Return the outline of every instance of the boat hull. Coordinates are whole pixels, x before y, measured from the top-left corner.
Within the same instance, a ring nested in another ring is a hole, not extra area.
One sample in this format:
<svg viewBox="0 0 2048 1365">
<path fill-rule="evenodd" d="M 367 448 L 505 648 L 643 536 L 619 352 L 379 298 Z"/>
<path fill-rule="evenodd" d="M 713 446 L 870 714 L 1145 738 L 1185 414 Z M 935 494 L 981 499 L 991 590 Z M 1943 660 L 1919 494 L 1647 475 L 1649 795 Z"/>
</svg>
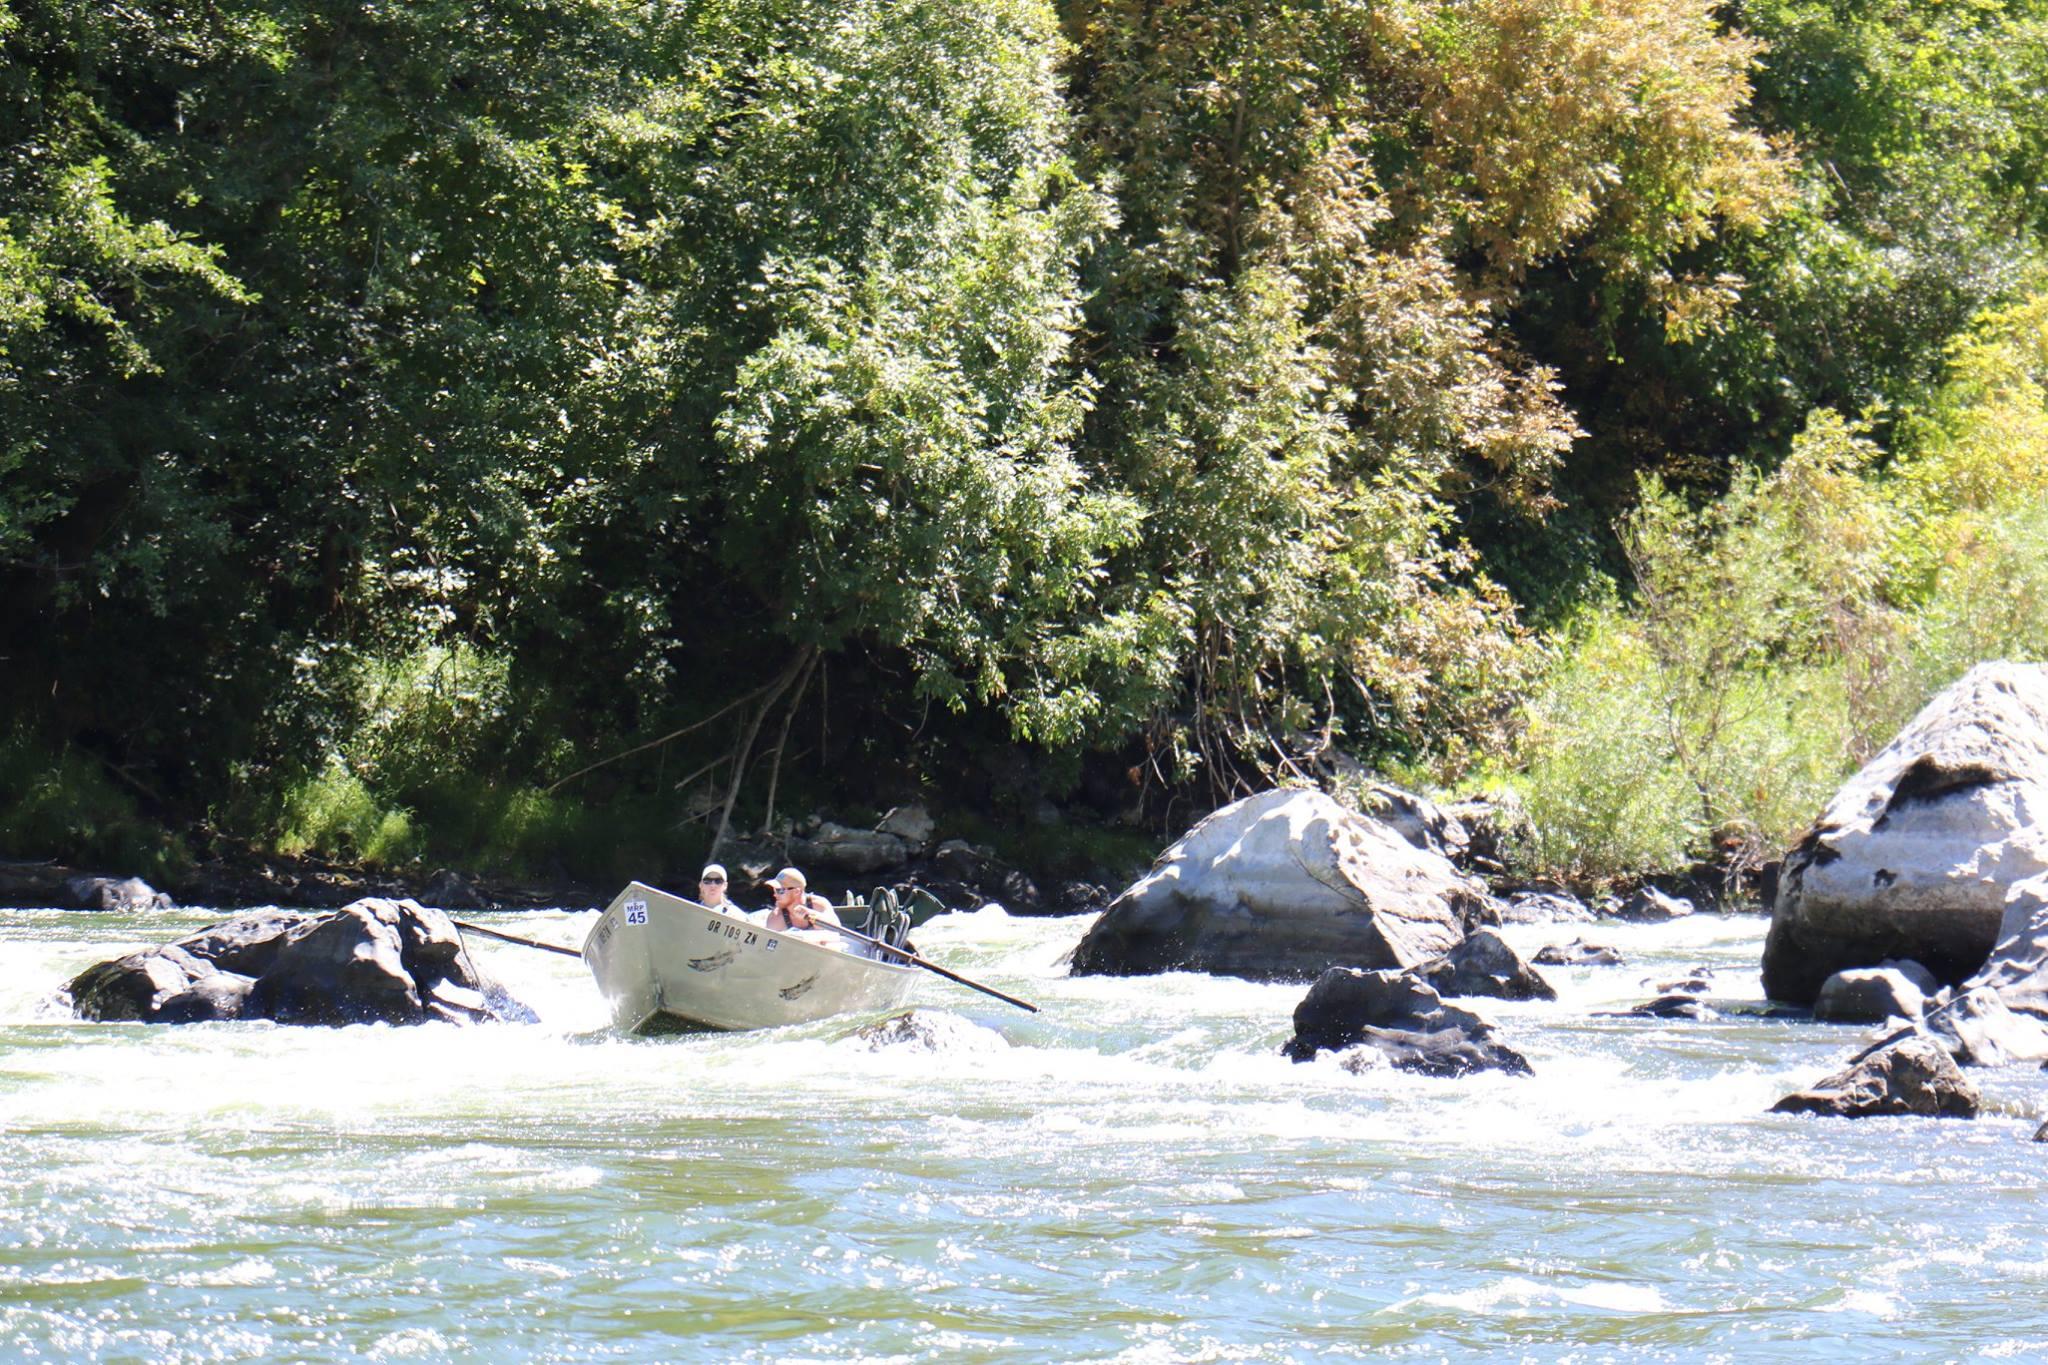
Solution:
<svg viewBox="0 0 2048 1365">
<path fill-rule="evenodd" d="M 845 1013 L 887 1009 L 901 1004 L 916 981 L 917 969 L 850 954 L 797 933 L 773 932 L 736 914 L 723 913 L 634 881 L 609 905 L 584 942 L 582 956 L 609 1005 L 616 1027 L 646 1033 L 686 1030 L 747 1030 L 803 1023 Z"/>
</svg>

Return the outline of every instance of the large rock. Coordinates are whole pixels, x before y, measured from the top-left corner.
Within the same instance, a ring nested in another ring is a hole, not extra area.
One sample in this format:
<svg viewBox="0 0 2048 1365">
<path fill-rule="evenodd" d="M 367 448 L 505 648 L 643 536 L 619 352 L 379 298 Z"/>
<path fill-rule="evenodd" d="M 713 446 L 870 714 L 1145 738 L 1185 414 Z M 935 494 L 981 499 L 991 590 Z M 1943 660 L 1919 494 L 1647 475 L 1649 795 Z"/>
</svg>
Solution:
<svg viewBox="0 0 2048 1365">
<path fill-rule="evenodd" d="M 1878 1116 L 1976 1117 L 1982 1096 L 1941 1044 L 1926 1036 L 1908 1035 L 1862 1056 L 1846 1068 L 1812 1087 L 1781 1099 L 1770 1112 L 1803 1113 L 1852 1118 Z"/>
<path fill-rule="evenodd" d="M 1444 857 L 1416 846 L 1384 823 L 1350 812 L 1320 791 L 1276 790 L 1249 797 L 1214 812 L 1161 855 L 1147 875 L 1120 894 L 1074 950 L 1074 973 L 1127 975 L 1181 969 L 1260 979 L 1310 979 L 1332 965 L 1398 969 L 1440 957 L 1461 942 L 1467 930 L 1496 916 L 1482 884 L 1461 874 Z"/>
<path fill-rule="evenodd" d="M 411 902 L 369 898 L 324 915 L 264 909 L 208 928 L 176 942 L 89 967 L 68 985 L 75 1012 L 87 1019 L 177 1023 L 238 1019 L 266 1019 L 297 1024 L 464 1022 L 491 1019 L 532 1020 L 532 1013 L 479 973 L 447 915 Z"/>
<path fill-rule="evenodd" d="M 1920 987 L 1903 972 L 1888 968 L 1854 968 L 1835 973 L 1824 982 L 1813 1006 L 1813 1018 L 1824 1022 L 1878 1024 L 1895 1017 L 1911 1021 L 1919 1021 L 1925 1010 L 1926 999 Z"/>
<path fill-rule="evenodd" d="M 1962 992 L 1927 1015 L 1924 1024 L 1928 1033 L 1942 1043 L 1961 1066 L 1997 1067 L 2048 1058 L 2048 1025 L 2034 1015 L 2012 1011 L 1995 991 L 1982 987 Z"/>
<path fill-rule="evenodd" d="M 1965 984 L 1964 989 L 1988 988 L 1996 992 L 2008 1007 L 2048 1017 L 2048 877 L 2036 877 L 2015 885 L 2007 894 L 1994 948 L 1978 971 Z"/>
<path fill-rule="evenodd" d="M 1491 927 L 1474 930 L 1465 940 L 1444 957 L 1418 969 L 1418 974 L 1442 996 L 1484 996 L 1512 1000 L 1556 1000 L 1556 990 Z"/>
<path fill-rule="evenodd" d="M 1379 1055 L 1377 1059 L 1346 1059 L 1353 1071 L 1382 1061 L 1397 1068 L 1437 1075 L 1460 1075 L 1487 1069 L 1526 1075 L 1532 1070 L 1524 1057 L 1493 1039 L 1491 1025 L 1474 1013 L 1443 1004 L 1437 992 L 1413 972 L 1367 971 L 1335 966 L 1321 974 L 1294 1012 L 1295 1034 L 1282 1051 L 1297 1062 L 1311 1060 L 1318 1052 L 1366 1048 Z"/>
<path fill-rule="evenodd" d="M 1996 943 L 2009 889 L 2048 870 L 2048 666 L 2001 663 L 1981 664 L 1933 699 L 1895 739 L 1842 788 L 1783 863 L 1763 963 L 1763 984 L 1771 998 L 1810 1005 L 1827 977 L 1845 968 L 1871 966 L 1888 957 L 1914 958 L 1952 985 L 1976 972 Z"/>
</svg>

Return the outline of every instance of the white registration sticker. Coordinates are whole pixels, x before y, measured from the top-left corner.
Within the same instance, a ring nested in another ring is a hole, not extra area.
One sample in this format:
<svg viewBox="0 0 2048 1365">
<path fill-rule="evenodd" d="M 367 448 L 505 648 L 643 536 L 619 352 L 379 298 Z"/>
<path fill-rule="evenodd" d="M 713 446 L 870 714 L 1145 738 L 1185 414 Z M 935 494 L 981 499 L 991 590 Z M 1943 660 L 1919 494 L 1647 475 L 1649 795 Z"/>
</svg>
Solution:
<svg viewBox="0 0 2048 1365">
<path fill-rule="evenodd" d="M 624 922 L 629 925 L 645 925 L 648 921 L 648 906 L 645 900 L 636 899 L 626 902 L 623 908 L 624 912 Z"/>
</svg>

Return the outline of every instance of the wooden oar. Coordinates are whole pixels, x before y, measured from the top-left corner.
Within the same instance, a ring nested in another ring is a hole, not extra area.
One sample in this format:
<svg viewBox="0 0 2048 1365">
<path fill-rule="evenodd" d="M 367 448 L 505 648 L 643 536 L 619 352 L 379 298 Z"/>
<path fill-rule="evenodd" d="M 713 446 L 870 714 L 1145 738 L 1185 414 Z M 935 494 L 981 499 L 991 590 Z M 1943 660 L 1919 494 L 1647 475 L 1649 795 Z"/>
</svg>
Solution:
<svg viewBox="0 0 2048 1365">
<path fill-rule="evenodd" d="M 461 921 L 452 921 L 458 929 L 514 944 L 520 945 L 580 958 L 581 954 L 579 950 L 511 935 Z"/>
<path fill-rule="evenodd" d="M 836 923 L 813 916 L 812 927 L 831 929 L 856 940 L 896 955 L 908 962 L 940 976 L 1033 1013 L 1040 1012 L 1036 1005 L 972 980 L 910 952 Z"/>
</svg>

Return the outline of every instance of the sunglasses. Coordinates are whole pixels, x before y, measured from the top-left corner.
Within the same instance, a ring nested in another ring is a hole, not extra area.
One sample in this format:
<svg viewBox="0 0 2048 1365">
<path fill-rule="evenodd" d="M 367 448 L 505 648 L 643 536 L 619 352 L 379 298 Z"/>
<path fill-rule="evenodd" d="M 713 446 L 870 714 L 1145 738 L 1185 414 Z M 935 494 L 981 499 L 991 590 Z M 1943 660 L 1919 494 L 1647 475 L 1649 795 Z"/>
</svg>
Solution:
<svg viewBox="0 0 2048 1365">
<path fill-rule="evenodd" d="M 726 884 L 727 879 L 724 877 L 706 877 L 700 879 L 700 884 L 709 885 L 721 885 Z"/>
</svg>

